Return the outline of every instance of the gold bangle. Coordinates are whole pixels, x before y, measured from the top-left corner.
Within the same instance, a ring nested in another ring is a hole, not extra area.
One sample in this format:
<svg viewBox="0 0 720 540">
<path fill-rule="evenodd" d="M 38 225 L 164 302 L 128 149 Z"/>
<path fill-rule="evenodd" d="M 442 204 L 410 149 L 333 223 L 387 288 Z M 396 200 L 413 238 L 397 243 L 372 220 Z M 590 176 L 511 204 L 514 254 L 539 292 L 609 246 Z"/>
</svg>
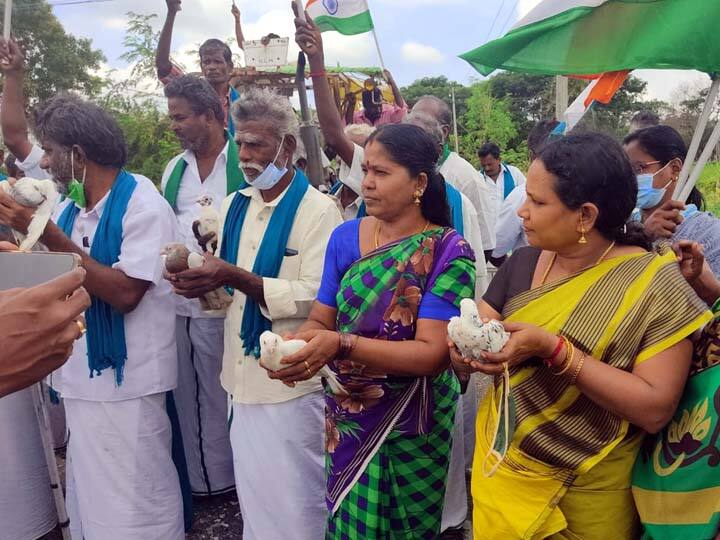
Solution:
<svg viewBox="0 0 720 540">
<path fill-rule="evenodd" d="M 586 356 L 587 355 L 583 352 L 578 363 L 576 368 L 570 381 L 570 386 L 574 386 L 580 373 L 584 363 Z"/>
<path fill-rule="evenodd" d="M 565 337 L 567 351 L 566 354 L 566 360 L 561 369 L 556 372 L 551 372 L 556 376 L 560 376 L 567 372 L 573 364 L 575 349 L 573 344 Z"/>
</svg>

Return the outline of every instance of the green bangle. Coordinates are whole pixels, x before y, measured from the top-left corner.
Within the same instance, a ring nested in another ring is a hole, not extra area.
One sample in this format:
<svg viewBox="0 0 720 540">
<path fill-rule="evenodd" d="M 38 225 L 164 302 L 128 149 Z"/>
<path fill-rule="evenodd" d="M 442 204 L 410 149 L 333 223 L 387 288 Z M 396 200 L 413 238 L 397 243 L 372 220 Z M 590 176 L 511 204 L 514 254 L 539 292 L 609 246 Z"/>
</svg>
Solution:
<svg viewBox="0 0 720 540">
<path fill-rule="evenodd" d="M 711 308 L 711 311 L 716 315 L 720 313 L 720 298 L 718 298 L 715 302 Z"/>
</svg>

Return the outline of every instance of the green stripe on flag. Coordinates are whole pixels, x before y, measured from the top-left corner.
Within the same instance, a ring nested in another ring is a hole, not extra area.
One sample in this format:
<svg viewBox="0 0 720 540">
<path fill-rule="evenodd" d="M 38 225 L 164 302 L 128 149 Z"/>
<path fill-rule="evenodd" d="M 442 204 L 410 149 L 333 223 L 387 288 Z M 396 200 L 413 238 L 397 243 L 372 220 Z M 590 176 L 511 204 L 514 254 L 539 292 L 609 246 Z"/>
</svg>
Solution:
<svg viewBox="0 0 720 540">
<path fill-rule="evenodd" d="M 710 73 L 720 71 L 720 43 L 715 26 L 720 17 L 720 2 L 704 0 L 610 0 L 597 7 L 578 6 L 539 21 L 515 28 L 506 35 L 460 56 L 481 73 L 487 75 L 498 69 L 550 75 L 572 75 L 593 74 L 630 69 L 695 69 Z"/>
<path fill-rule="evenodd" d="M 369 10 L 349 17 L 340 18 L 324 15 L 319 16 L 314 19 L 315 24 L 317 25 L 321 32 L 333 30 L 345 35 L 353 35 L 367 32 L 373 29 L 373 22 Z"/>
</svg>

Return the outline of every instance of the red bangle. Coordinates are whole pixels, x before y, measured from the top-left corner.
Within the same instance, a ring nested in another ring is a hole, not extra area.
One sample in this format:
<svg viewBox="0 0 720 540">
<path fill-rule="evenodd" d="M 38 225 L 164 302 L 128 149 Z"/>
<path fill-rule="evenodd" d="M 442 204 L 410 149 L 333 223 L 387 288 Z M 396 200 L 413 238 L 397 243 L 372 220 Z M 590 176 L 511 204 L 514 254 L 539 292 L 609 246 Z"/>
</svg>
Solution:
<svg viewBox="0 0 720 540">
<path fill-rule="evenodd" d="M 323 70 L 324 71 L 318 72 L 310 72 L 308 76 L 310 78 L 321 77 L 325 77 L 327 74 L 327 72 Z"/>
<path fill-rule="evenodd" d="M 549 358 L 545 358 L 544 361 L 545 366 L 548 368 L 552 367 L 554 361 L 558 355 L 561 351 L 564 344 L 564 340 L 562 336 L 558 336 L 558 342 L 552 354 Z"/>
</svg>

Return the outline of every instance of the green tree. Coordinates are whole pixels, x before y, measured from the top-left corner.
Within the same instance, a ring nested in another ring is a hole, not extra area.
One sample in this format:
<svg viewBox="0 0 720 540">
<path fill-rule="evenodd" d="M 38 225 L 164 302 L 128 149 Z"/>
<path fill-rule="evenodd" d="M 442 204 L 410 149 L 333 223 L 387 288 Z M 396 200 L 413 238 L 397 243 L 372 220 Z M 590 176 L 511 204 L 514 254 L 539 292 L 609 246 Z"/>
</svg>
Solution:
<svg viewBox="0 0 720 540">
<path fill-rule="evenodd" d="M 62 91 L 77 91 L 89 97 L 97 96 L 106 82 L 102 78 L 94 73 L 105 59 L 101 51 L 92 48 L 90 40 L 72 36 L 66 32 L 45 0 L 14 0 L 13 8 L 12 30 L 23 50 L 26 58 L 26 94 L 31 105 L 48 98 Z"/>
<path fill-rule="evenodd" d="M 639 111 L 645 109 L 661 114 L 667 106 L 664 102 L 656 100 L 644 100 L 647 87 L 647 82 L 631 74 L 613 97 L 610 103 L 606 105 L 596 103 L 577 128 L 582 129 L 587 129 L 606 133 L 620 139 L 627 134 L 631 118 Z"/>
<path fill-rule="evenodd" d="M 512 147 L 509 143 L 516 138 L 518 133 L 510 111 L 508 102 L 492 97 L 489 80 L 474 84 L 471 88 L 471 95 L 467 101 L 467 111 L 462 119 L 465 130 L 465 134 L 461 138 L 461 150 L 465 158 L 478 167 L 477 149 L 487 141 L 492 141 L 499 145 L 503 152 L 503 158 L 522 168 L 527 162 L 527 146 L 523 143 Z"/>
<path fill-rule="evenodd" d="M 458 120 L 467 112 L 467 99 L 470 97 L 471 91 L 470 87 L 464 86 L 454 81 L 450 81 L 444 76 L 438 77 L 427 77 L 418 79 L 406 87 L 401 88 L 401 92 L 409 107 L 411 107 L 417 102 L 419 98 L 425 95 L 432 95 L 446 102 L 452 108 L 451 87 L 455 87 L 456 108 Z M 463 127 L 459 126 L 460 134 Z"/>
<path fill-rule="evenodd" d="M 104 106 L 113 113 L 125 135 L 128 151 L 128 169 L 150 178 L 156 185 L 160 184 L 161 177 L 167 163 L 182 150 L 172 129 L 169 117 L 158 109 L 157 104 L 151 100 L 136 101 L 132 99 L 113 96 L 105 100 Z"/>
<path fill-rule="evenodd" d="M 136 81 L 143 78 L 156 79 L 155 55 L 159 38 L 159 31 L 155 31 L 152 26 L 152 19 L 158 18 L 156 14 L 142 15 L 131 11 L 126 13 L 128 20 L 127 27 L 123 41 L 125 52 L 119 57 L 132 65 L 131 78 Z"/>
</svg>

